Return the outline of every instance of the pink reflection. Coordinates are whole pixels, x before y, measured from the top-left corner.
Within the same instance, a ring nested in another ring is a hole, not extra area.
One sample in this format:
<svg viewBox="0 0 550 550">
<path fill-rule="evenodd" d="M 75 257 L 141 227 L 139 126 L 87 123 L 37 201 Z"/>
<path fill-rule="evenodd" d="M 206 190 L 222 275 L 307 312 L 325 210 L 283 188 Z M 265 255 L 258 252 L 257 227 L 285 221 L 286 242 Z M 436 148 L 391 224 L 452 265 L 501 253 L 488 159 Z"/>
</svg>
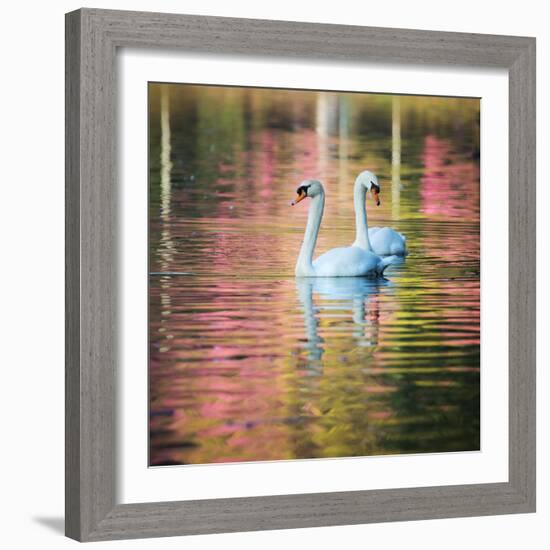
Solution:
<svg viewBox="0 0 550 550">
<path fill-rule="evenodd" d="M 452 150 L 449 142 L 428 134 L 425 139 L 424 150 L 422 156 L 424 171 L 421 181 L 421 194 L 422 200 L 421 211 L 429 215 L 444 217 L 459 217 L 464 220 L 476 220 L 479 216 L 479 168 L 476 162 L 457 161 L 457 155 Z"/>
</svg>

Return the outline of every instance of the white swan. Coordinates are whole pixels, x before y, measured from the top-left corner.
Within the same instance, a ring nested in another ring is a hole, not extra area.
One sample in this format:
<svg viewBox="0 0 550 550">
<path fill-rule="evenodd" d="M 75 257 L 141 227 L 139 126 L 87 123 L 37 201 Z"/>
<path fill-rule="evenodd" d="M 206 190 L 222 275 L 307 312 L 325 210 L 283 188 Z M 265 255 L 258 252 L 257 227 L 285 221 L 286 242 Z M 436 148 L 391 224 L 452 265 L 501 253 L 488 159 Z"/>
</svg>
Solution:
<svg viewBox="0 0 550 550">
<path fill-rule="evenodd" d="M 325 194 L 322 184 L 316 180 L 304 180 L 297 190 L 297 198 L 290 204 L 294 205 L 307 197 L 312 198 L 304 238 L 296 265 L 295 271 L 296 277 L 355 277 L 359 276 L 374 277 L 382 276 L 385 269 L 393 261 L 392 257 L 383 259 L 372 252 L 356 246 L 336 248 L 330 250 L 320 256 L 314 261 L 312 259 L 319 231 L 324 208 Z"/>
<path fill-rule="evenodd" d="M 356 177 L 354 188 L 354 203 L 356 219 L 356 238 L 353 245 L 368 251 L 371 251 L 380 256 L 386 256 L 391 255 L 404 256 L 408 253 L 406 245 L 406 237 L 400 233 L 388 227 L 378 227 L 368 228 L 365 201 L 367 191 L 370 191 L 377 205 L 380 205 L 379 192 L 380 194 L 380 186 L 377 176 L 369 171 L 363 171 Z"/>
</svg>

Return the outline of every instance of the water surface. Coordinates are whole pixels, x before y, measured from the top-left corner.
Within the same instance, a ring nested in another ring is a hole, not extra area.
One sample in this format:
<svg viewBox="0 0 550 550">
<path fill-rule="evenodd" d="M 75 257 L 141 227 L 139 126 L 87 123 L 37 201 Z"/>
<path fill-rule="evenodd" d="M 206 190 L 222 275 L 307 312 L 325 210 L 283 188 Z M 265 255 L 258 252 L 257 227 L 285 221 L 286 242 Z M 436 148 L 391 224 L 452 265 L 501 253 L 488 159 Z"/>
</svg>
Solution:
<svg viewBox="0 0 550 550">
<path fill-rule="evenodd" d="M 479 100 L 402 97 L 155 84 L 150 86 L 150 377 L 150 465 L 159 465 L 478 450 L 479 444 Z M 358 278 L 296 279 L 293 273 L 307 218 L 308 200 L 292 208 L 288 205 L 300 180 L 312 177 L 322 180 L 328 197 L 315 255 L 354 241 L 353 180 L 363 168 L 377 172 L 382 187 L 380 208 L 367 201 L 369 226 L 391 226 L 407 235 L 410 256 L 386 270 L 386 279 L 375 281 Z"/>
</svg>

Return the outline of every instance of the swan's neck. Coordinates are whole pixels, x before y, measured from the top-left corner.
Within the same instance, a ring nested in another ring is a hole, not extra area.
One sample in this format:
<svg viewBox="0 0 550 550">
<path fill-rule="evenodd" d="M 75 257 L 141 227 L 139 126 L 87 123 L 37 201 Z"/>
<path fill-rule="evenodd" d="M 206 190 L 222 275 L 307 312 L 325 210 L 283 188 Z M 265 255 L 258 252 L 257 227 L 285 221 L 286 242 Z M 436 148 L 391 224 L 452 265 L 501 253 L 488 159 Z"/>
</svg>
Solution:
<svg viewBox="0 0 550 550">
<path fill-rule="evenodd" d="M 366 197 L 366 188 L 360 183 L 356 182 L 354 188 L 354 203 L 356 223 L 356 239 L 352 246 L 357 246 L 365 250 L 371 251 L 372 249 L 368 234 L 368 229 L 366 209 L 365 203 Z"/>
<path fill-rule="evenodd" d="M 300 251 L 296 265 L 296 275 L 303 276 L 313 275 L 313 271 L 312 260 L 322 218 L 325 198 L 324 193 L 321 193 L 312 198 L 303 242 Z"/>
</svg>

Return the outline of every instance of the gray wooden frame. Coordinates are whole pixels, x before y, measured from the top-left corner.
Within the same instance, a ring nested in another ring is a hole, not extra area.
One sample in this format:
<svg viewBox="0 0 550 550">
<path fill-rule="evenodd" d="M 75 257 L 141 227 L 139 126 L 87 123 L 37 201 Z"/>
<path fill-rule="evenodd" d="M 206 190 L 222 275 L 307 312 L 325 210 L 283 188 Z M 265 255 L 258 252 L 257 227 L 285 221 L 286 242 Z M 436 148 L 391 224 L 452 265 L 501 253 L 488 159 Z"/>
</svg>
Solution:
<svg viewBox="0 0 550 550">
<path fill-rule="evenodd" d="M 535 38 L 440 32 L 89 9 L 82 9 L 66 15 L 66 535 L 83 541 L 368 523 L 375 522 L 535 512 Z M 509 70 L 509 300 L 509 481 L 502 483 L 170 502 L 123 504 L 115 503 L 115 383 L 117 348 L 116 337 L 116 205 L 115 126 L 115 55 L 119 47 L 167 48 L 206 53 L 352 61 L 403 62 L 504 68 Z"/>
</svg>

